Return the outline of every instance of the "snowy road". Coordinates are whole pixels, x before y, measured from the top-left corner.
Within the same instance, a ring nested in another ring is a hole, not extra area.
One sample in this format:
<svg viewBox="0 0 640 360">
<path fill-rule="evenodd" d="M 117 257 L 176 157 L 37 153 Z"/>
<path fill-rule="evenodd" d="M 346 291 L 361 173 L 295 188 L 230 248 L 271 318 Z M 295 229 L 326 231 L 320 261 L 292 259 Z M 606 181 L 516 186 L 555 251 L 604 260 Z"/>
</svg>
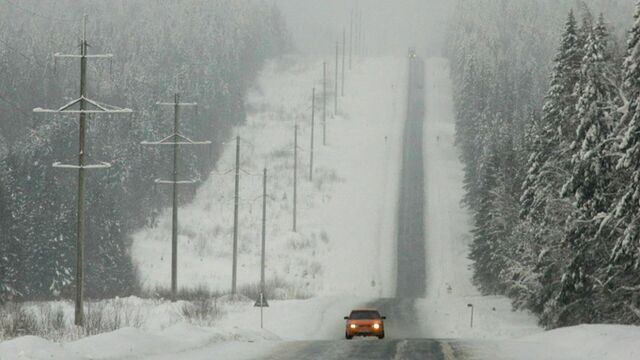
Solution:
<svg viewBox="0 0 640 360">
<path fill-rule="evenodd" d="M 424 210 L 425 206 L 424 191 L 423 131 L 425 105 L 424 88 L 424 60 L 412 57 L 409 61 L 408 92 L 408 98 L 405 128 L 400 192 L 397 223 L 397 267 L 396 298 L 411 298 L 424 297 L 426 283 Z"/>
<path fill-rule="evenodd" d="M 391 359 L 414 360 L 446 360 L 455 359 L 451 346 L 447 342 L 425 339 L 398 339 L 381 341 L 373 340 L 365 340 L 352 342 L 340 341 L 291 342 L 286 348 L 282 349 L 266 358 L 266 360 L 286 360 L 311 359 L 334 360 L 345 359 L 368 360 L 387 360 Z"/>
<path fill-rule="evenodd" d="M 411 58 L 409 62 L 407 104 L 398 212 L 397 217 L 397 264 L 396 297 L 391 299 L 380 299 L 368 305 L 377 308 L 387 317 L 386 326 L 387 340 L 337 340 L 290 342 L 283 345 L 265 359 L 271 360 L 290 359 L 423 359 L 455 359 L 454 348 L 449 342 L 418 338 L 422 337 L 422 327 L 416 313 L 414 299 L 424 297 L 426 288 L 425 211 L 423 129 L 425 114 L 425 70 L 424 61 L 419 58 Z"/>
<path fill-rule="evenodd" d="M 369 75 L 374 72 L 388 74 L 380 91 L 353 98 L 348 125 L 347 139 L 356 136 L 366 126 L 368 131 L 379 125 L 378 138 L 390 133 L 388 147 L 394 149 L 387 157 L 381 152 L 371 155 L 378 145 L 373 142 L 353 158 L 367 164 L 350 175 L 351 181 L 335 199 L 346 199 L 361 207 L 357 216 L 346 217 L 355 221 L 338 221 L 333 217 L 323 217 L 321 222 L 334 225 L 330 234 L 342 234 L 339 251 L 330 254 L 338 260 L 329 261 L 327 284 L 332 285 L 330 293 L 307 300 L 274 301 L 265 313 L 265 333 L 256 328 L 257 310 L 250 305 L 239 305 L 215 325 L 221 329 L 251 329 L 261 335 L 255 341 L 245 337 L 234 342 L 214 342 L 180 354 L 180 358 L 193 360 L 226 359 L 445 359 L 520 359 L 524 353 L 518 351 L 521 345 L 503 340 L 539 332 L 533 317 L 512 311 L 508 298 L 480 296 L 470 282 L 467 254 L 471 224 L 467 211 L 461 206 L 463 173 L 453 140 L 454 126 L 453 106 L 448 64 L 445 59 L 431 58 L 424 65 L 417 59 L 408 76 L 405 61 L 371 61 L 364 70 L 354 75 L 354 86 L 360 90 L 375 89 L 380 79 Z M 378 307 L 387 318 L 385 340 L 364 339 L 344 340 L 344 317 L 351 308 L 364 305 Z M 384 193 L 386 198 L 378 203 L 359 204 L 366 196 L 355 198 L 348 196 L 350 192 L 357 192 L 371 177 L 378 178 L 385 173 L 389 178 L 362 194 Z M 371 228 L 374 220 L 398 223 L 387 228 L 395 231 L 348 232 Z M 377 268 L 387 287 L 368 289 L 372 268 Z M 357 266 L 368 271 L 352 273 L 353 265 L 348 261 L 354 252 L 367 254 Z M 384 111 L 372 106 L 372 96 L 377 100 L 373 104 L 395 109 L 395 103 L 406 102 L 406 111 Z M 469 327 L 469 303 L 476 305 L 474 328 Z M 157 360 L 174 359 L 175 354 L 147 358 Z M 375 209 L 378 204 L 384 211 L 365 212 L 367 208 Z M 395 94 L 399 96 L 386 104 L 384 100 Z M 398 132 L 381 131 L 394 126 Z M 373 166 L 382 166 L 382 170 L 370 171 Z M 328 162 L 335 153 L 325 153 Z M 381 115 L 371 120 L 370 112 Z M 365 163 L 366 159 L 387 159 Z M 370 243 L 379 255 L 367 248 Z M 358 122 L 362 118 L 370 119 L 367 123 Z M 399 122 L 385 124 L 384 119 Z M 360 135 L 361 141 L 369 138 Z"/>
</svg>

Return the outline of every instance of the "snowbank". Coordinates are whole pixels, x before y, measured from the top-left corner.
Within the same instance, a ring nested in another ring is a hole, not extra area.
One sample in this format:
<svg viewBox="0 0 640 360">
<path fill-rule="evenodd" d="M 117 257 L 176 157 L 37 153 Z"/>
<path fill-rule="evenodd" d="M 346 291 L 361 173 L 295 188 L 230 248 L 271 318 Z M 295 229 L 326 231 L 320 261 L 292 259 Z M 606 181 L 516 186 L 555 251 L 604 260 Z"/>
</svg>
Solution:
<svg viewBox="0 0 640 360">
<path fill-rule="evenodd" d="M 57 360 L 61 360 L 66 359 L 71 360 L 82 359 L 82 358 L 65 349 L 60 345 L 35 336 L 26 336 L 0 343 L 0 359 L 5 360 L 23 359 L 42 360 L 48 359 Z"/>
<path fill-rule="evenodd" d="M 167 356 L 171 354 L 175 358 L 176 354 L 182 352 L 222 343 L 235 344 L 233 354 L 239 348 L 253 345 L 254 349 L 250 354 L 255 355 L 274 345 L 279 338 L 267 330 L 248 330 L 237 328 L 222 329 L 204 328 L 182 323 L 161 331 L 150 332 L 132 328 L 124 328 L 111 332 L 97 335 L 64 344 L 57 344 L 38 337 L 28 336 L 6 341 L 0 344 L 0 359 L 4 360 L 23 359 L 44 360 L 107 359 L 150 358 Z"/>
<path fill-rule="evenodd" d="M 495 359 L 536 360 L 542 359 L 549 360 L 635 360 L 640 358 L 640 328 L 635 326 L 611 325 L 582 325 L 572 327 L 562 328 L 524 337 L 514 340 L 481 344 L 477 344 L 477 348 L 484 354 L 501 354 Z"/>
</svg>

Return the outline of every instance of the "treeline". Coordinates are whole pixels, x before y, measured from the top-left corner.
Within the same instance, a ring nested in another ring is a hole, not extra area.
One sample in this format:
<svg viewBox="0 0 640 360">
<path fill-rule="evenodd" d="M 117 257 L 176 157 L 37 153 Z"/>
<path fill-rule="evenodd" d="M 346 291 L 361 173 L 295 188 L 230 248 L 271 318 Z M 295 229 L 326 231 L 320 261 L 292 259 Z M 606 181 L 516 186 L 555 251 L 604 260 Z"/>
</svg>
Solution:
<svg viewBox="0 0 640 360">
<path fill-rule="evenodd" d="M 134 109 L 133 116 L 90 116 L 87 138 L 89 162 L 108 161 L 113 165 L 109 170 L 89 171 L 87 183 L 86 262 L 86 285 L 88 297 L 99 297 L 131 294 L 137 291 L 136 273 L 129 254 L 129 233 L 153 219 L 159 208 L 168 205 L 165 189 L 153 187 L 153 179 L 170 175 L 170 153 L 164 149 L 140 146 L 142 140 L 159 140 L 172 132 L 172 111 L 154 106 L 157 101 L 171 102 L 176 91 L 182 94 L 182 100 L 199 104 L 196 111 L 183 110 L 181 132 L 196 139 L 213 141 L 213 146 L 204 150 L 183 151 L 180 172 L 184 177 L 206 177 L 218 157 L 220 148 L 231 128 L 245 120 L 244 96 L 264 61 L 288 50 L 290 43 L 284 22 L 276 6 L 270 2 L 249 0 L 175 1 L 30 0 L 3 2 L 0 6 L 0 189 L 0 301 L 12 298 L 28 299 L 62 297 L 72 294 L 75 264 L 76 172 L 51 168 L 54 161 L 77 162 L 78 132 L 77 117 L 32 114 L 34 107 L 57 108 L 78 97 L 79 65 L 78 61 L 53 60 L 53 53 L 77 53 L 82 15 L 89 14 L 88 33 L 89 53 L 114 53 L 113 62 L 91 60 L 88 71 L 89 96 L 100 101 Z"/>
<path fill-rule="evenodd" d="M 629 2 L 608 7 L 617 21 L 610 23 L 604 15 L 595 16 L 582 1 L 571 10 L 566 3 L 485 1 L 459 3 L 452 31 L 449 52 L 455 89 L 457 140 L 465 166 L 466 205 L 471 209 L 475 226 L 471 251 L 475 283 L 485 294 L 504 294 L 511 298 L 515 307 L 532 311 L 544 326 L 554 327 L 585 323 L 640 323 L 640 82 L 640 4 L 637 9 L 634 24 L 625 41 L 614 34 L 624 32 L 610 24 L 623 24 L 616 16 L 633 9 Z M 564 25 L 552 22 L 566 13 Z"/>
</svg>

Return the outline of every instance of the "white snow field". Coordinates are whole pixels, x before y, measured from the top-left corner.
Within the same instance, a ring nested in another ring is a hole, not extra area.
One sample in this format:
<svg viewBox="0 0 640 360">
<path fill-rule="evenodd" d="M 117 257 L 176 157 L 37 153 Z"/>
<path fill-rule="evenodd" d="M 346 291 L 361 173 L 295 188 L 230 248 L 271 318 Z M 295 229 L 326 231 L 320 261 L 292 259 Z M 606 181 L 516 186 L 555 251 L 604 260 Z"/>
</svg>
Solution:
<svg viewBox="0 0 640 360">
<path fill-rule="evenodd" d="M 406 60 L 402 58 L 371 58 L 360 61 L 347 76 L 346 96 L 341 98 L 340 116 L 332 117 L 333 101 L 328 101 L 328 146 L 322 146 L 322 115 L 320 98 L 316 122 L 316 174 L 314 182 L 308 182 L 310 94 L 312 86 L 321 89 L 322 66 L 318 59 L 287 58 L 267 66 L 247 101 L 251 109 L 247 123 L 236 131 L 244 138 L 241 209 L 239 285 L 256 284 L 259 275 L 260 203 L 261 179 L 256 176 L 265 165 L 270 169 L 267 277 L 279 277 L 278 298 L 305 297 L 309 299 L 270 300 L 270 307 L 264 310 L 264 329 L 260 329 L 260 312 L 251 301 L 227 301 L 225 297 L 216 300 L 221 316 L 211 321 L 188 321 L 181 309 L 189 303 L 134 298 L 115 300 L 138 311 L 137 328 L 129 327 L 81 339 L 71 337 L 59 344 L 32 335 L 0 343 L 0 360 L 27 359 L 252 359 L 266 354 L 284 341 L 341 339 L 343 330 L 342 317 L 352 308 L 382 297 L 393 297 L 395 285 L 395 219 L 405 100 Z M 467 256 L 472 224 L 467 211 L 461 206 L 463 173 L 453 141 L 454 121 L 451 85 L 447 60 L 436 58 L 427 60 L 425 143 L 427 298 L 415 301 L 423 332 L 417 336 L 449 339 L 466 351 L 469 359 L 631 360 L 640 358 L 640 328 L 616 325 L 587 325 L 545 332 L 536 325 L 535 317 L 523 312 L 513 312 L 507 298 L 481 296 L 473 286 Z M 234 144 L 231 138 L 216 172 L 201 185 L 193 202 L 180 208 L 179 284 L 182 288 L 227 291 L 230 285 L 233 175 L 224 173 L 232 167 Z M 144 285 L 149 291 L 169 287 L 170 221 L 168 213 L 162 215 L 155 226 L 135 233 L 133 251 Z M 300 124 L 299 233 L 291 233 L 292 138 L 294 120 Z M 70 315 L 72 303 L 57 303 Z M 474 325 L 470 327 L 470 304 L 474 304 Z"/>
<path fill-rule="evenodd" d="M 323 146 L 322 87 L 322 61 L 289 58 L 268 65 L 248 97 L 249 114 L 246 124 L 236 130 L 241 138 L 241 154 L 238 277 L 238 287 L 259 282 L 263 166 L 268 168 L 267 251 L 267 279 L 280 279 L 285 284 L 276 292 L 279 298 L 339 294 L 357 294 L 361 296 L 390 296 L 388 284 L 394 279 L 392 255 L 395 213 L 396 192 L 386 191 L 397 188 L 402 124 L 401 108 L 403 93 L 399 90 L 404 82 L 401 60 L 389 58 L 373 59 L 347 73 L 346 97 L 340 97 L 338 116 L 334 116 L 334 74 L 332 64 L 328 63 L 327 146 Z M 182 289 L 205 289 L 219 292 L 231 290 L 233 210 L 235 139 L 230 138 L 216 169 L 197 191 L 194 202 L 179 209 L 178 285 Z M 149 290 L 168 287 L 170 283 L 170 258 L 171 214 L 168 208 L 153 227 L 144 229 L 134 235 L 132 254 L 144 287 Z M 298 233 L 292 231 L 293 164 L 294 122 L 299 125 Z M 311 98 L 313 86 L 316 90 L 314 178 L 309 182 Z"/>
</svg>

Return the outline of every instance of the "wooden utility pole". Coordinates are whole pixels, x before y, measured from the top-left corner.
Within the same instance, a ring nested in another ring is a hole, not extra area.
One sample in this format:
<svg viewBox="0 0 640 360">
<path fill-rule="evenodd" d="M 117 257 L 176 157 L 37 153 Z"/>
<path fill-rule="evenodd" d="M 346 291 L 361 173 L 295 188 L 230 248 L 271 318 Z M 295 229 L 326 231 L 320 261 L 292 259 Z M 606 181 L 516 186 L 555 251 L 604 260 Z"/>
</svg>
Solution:
<svg viewBox="0 0 640 360">
<path fill-rule="evenodd" d="M 265 281 L 266 253 L 266 214 L 267 192 L 267 170 L 265 167 L 263 174 L 263 195 L 262 218 L 262 230 L 261 253 L 261 264 L 260 287 L 260 293 L 258 298 L 254 306 L 256 307 L 260 307 L 260 325 L 262 329 L 264 324 L 263 317 L 263 308 L 269 306 L 267 301 Z"/>
<path fill-rule="evenodd" d="M 311 127 L 310 150 L 310 168 L 309 177 L 310 181 L 313 181 L 313 172 L 314 150 L 314 142 L 315 120 L 315 88 L 313 88 L 312 94 L 312 98 L 311 121 Z"/>
<path fill-rule="evenodd" d="M 345 70 L 346 50 L 346 31 L 347 30 L 343 29 L 343 34 L 342 55 L 342 96 L 346 95 L 345 94 Z"/>
<path fill-rule="evenodd" d="M 354 21 L 354 11 L 352 8 L 351 12 L 350 21 L 350 29 L 349 50 L 349 70 L 353 69 L 352 68 L 353 45 Z"/>
<path fill-rule="evenodd" d="M 294 174 L 293 175 L 293 232 L 297 232 L 297 180 L 298 170 L 297 172 L 298 164 L 298 127 L 297 122 L 294 127 L 294 163 L 293 170 Z"/>
<path fill-rule="evenodd" d="M 358 13 L 358 42 L 357 40 L 358 48 L 357 46 L 359 56 L 362 56 L 362 43 L 363 45 L 362 38 L 363 25 L 362 22 L 362 13 L 360 10 Z"/>
<path fill-rule="evenodd" d="M 178 171 L 178 145 L 176 140 L 173 145 L 173 156 L 172 191 L 172 244 L 171 273 L 171 286 L 172 300 L 174 303 L 177 299 L 177 260 L 178 216 L 178 185 L 177 183 L 178 179 L 177 175 Z M 174 101 L 174 128 L 173 133 L 178 135 L 179 111 L 179 103 L 180 101 L 179 94 L 175 94 Z"/>
<path fill-rule="evenodd" d="M 337 116 L 338 112 L 338 89 L 339 83 L 338 85 L 339 63 L 339 43 L 340 42 L 336 41 L 335 54 L 335 81 L 334 86 L 335 90 L 334 95 L 334 116 Z"/>
<path fill-rule="evenodd" d="M 326 89 L 327 81 L 327 63 L 323 61 L 323 146 L 326 146 L 326 112 L 327 92 L 327 87 Z"/>
<path fill-rule="evenodd" d="M 173 107 L 174 112 L 173 125 L 173 133 L 164 139 L 157 141 L 143 141 L 141 145 L 149 145 L 172 146 L 173 155 L 172 164 L 172 175 L 171 180 L 156 179 L 154 183 L 164 185 L 171 185 L 172 189 L 172 218 L 171 255 L 171 299 L 174 303 L 177 299 L 178 285 L 177 277 L 178 273 L 178 197 L 179 185 L 195 184 L 197 179 L 179 180 L 178 175 L 179 145 L 210 145 L 211 141 L 194 141 L 185 136 L 180 133 L 179 123 L 180 115 L 180 107 L 190 106 L 195 107 L 197 103 L 184 103 L 180 102 L 180 95 L 176 93 L 174 96 L 174 103 L 157 102 L 156 105 Z"/>
<path fill-rule="evenodd" d="M 263 173 L 263 193 L 262 216 L 262 220 L 261 253 L 261 277 L 260 282 L 263 305 L 266 301 L 265 282 L 266 243 L 266 215 L 267 193 L 267 170 L 268 169 L 264 168 Z"/>
<path fill-rule="evenodd" d="M 34 108 L 32 112 L 41 113 L 79 114 L 79 135 L 77 164 L 72 165 L 56 162 L 51 166 L 58 168 L 78 170 L 76 240 L 75 305 L 74 324 L 83 328 L 85 324 L 84 309 L 84 260 L 85 226 L 85 169 L 103 169 L 111 167 L 110 163 L 102 162 L 92 165 L 86 163 L 86 146 L 87 114 L 102 114 L 131 113 L 131 109 L 121 108 L 101 103 L 87 98 L 87 59 L 92 58 L 112 58 L 112 54 L 94 55 L 88 55 L 88 44 L 86 34 L 86 24 L 87 16 L 84 14 L 82 24 L 82 36 L 79 55 L 73 54 L 68 55 L 56 53 L 54 58 L 80 58 L 80 75 L 79 96 L 80 97 L 57 109 Z M 74 108 L 77 104 L 78 110 Z"/>
<path fill-rule="evenodd" d="M 240 166 L 240 138 L 238 135 L 236 138 L 236 153 L 235 176 L 234 206 L 234 218 L 233 241 L 233 248 L 232 271 L 232 287 L 231 292 L 234 297 L 237 293 L 237 267 L 238 245 L 238 229 L 239 197 Z"/>
<path fill-rule="evenodd" d="M 78 180 L 77 199 L 77 238 L 76 249 L 77 253 L 76 268 L 76 297 L 75 320 L 75 325 L 80 326 L 84 326 L 84 313 L 83 309 L 84 289 L 84 247 L 85 229 L 84 200 L 85 186 L 85 173 L 84 168 L 85 164 L 86 126 L 86 114 L 82 111 L 86 110 L 86 106 L 85 101 L 80 101 L 79 106 L 81 112 L 79 116 Z M 87 95 L 86 90 L 87 51 L 86 30 L 86 15 L 83 19 L 83 38 L 81 43 L 80 76 L 80 97 L 83 98 Z"/>
<path fill-rule="evenodd" d="M 366 56 L 366 39 L 364 30 L 362 34 L 362 40 L 361 38 L 362 44 L 362 55 L 363 57 Z"/>
</svg>

